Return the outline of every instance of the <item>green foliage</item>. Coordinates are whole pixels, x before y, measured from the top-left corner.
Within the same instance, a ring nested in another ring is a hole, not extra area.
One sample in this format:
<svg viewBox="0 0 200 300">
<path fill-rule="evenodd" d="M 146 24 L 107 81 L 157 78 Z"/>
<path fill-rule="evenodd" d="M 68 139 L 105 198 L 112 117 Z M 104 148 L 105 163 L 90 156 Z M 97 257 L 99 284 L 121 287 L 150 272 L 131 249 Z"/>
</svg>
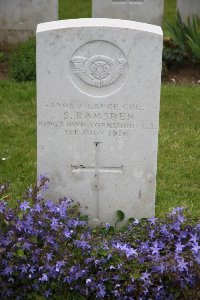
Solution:
<svg viewBox="0 0 200 300">
<path fill-rule="evenodd" d="M 188 18 L 187 22 L 183 22 L 178 11 L 177 15 L 176 20 L 174 24 L 167 22 L 166 26 L 170 36 L 170 40 L 165 40 L 164 44 L 163 57 L 163 61 L 166 63 L 176 62 L 180 64 L 185 60 L 196 61 L 200 61 L 200 18 L 197 16 L 193 16 L 192 18 Z"/>
<path fill-rule="evenodd" d="M 164 2 L 164 9 L 163 24 L 162 28 L 164 32 L 164 35 L 168 35 L 168 33 L 166 29 L 166 21 L 171 22 L 169 23 L 173 23 L 175 18 L 176 12 L 176 0 L 167 0 L 165 1 Z"/>
<path fill-rule="evenodd" d="M 125 215 L 123 211 L 119 210 L 117 212 L 118 221 L 123 221 L 125 217 Z"/>
<path fill-rule="evenodd" d="M 0 51 L 0 63 L 6 61 L 6 57 L 5 53 Z"/>
<path fill-rule="evenodd" d="M 196 57 L 199 61 L 200 59 L 200 18 L 196 17 L 193 16 L 193 18 L 188 20 L 188 28 L 187 37 L 188 41 L 187 41 L 189 49 L 190 49 L 191 53 L 193 53 L 194 57 Z"/>
<path fill-rule="evenodd" d="M 119 210 L 118 209 L 116 213 L 117 219 L 117 220 L 115 224 L 115 228 L 117 228 L 118 223 L 123 221 L 125 217 L 125 215 L 123 211 Z"/>
<path fill-rule="evenodd" d="M 33 82 L 20 83 L 4 81 L 0 81 L 0 129 L 0 182 L 7 182 L 8 186 L 10 181 L 13 183 L 10 191 L 6 196 L 7 201 L 12 202 L 12 198 L 20 195 L 21 191 L 25 189 L 30 182 L 35 182 L 36 176 L 36 114 L 35 83 Z"/>
<path fill-rule="evenodd" d="M 89 18 L 91 17 L 92 5 L 92 0 L 86 0 L 82 1 L 78 0 L 59 0 L 59 19 L 65 19 L 84 18 Z"/>
<path fill-rule="evenodd" d="M 167 29 L 174 44 L 175 45 L 177 46 L 180 52 L 184 55 L 186 55 L 187 49 L 186 35 L 187 33 L 187 27 L 186 25 L 181 19 L 180 13 L 178 11 L 177 15 L 176 20 L 174 25 L 171 25 L 171 24 L 167 22 Z"/>
<path fill-rule="evenodd" d="M 10 70 L 10 77 L 18 82 L 29 81 L 34 81 L 36 78 L 36 42 L 35 38 L 31 38 L 26 41 L 26 42 L 19 44 L 15 50 L 10 56 L 9 62 Z"/>
<path fill-rule="evenodd" d="M 163 66 L 165 66 L 165 64 L 170 65 L 172 62 L 174 65 L 174 62 L 178 64 L 181 64 L 184 60 L 184 54 L 176 47 L 171 43 L 169 44 L 164 46 L 163 51 Z"/>
</svg>

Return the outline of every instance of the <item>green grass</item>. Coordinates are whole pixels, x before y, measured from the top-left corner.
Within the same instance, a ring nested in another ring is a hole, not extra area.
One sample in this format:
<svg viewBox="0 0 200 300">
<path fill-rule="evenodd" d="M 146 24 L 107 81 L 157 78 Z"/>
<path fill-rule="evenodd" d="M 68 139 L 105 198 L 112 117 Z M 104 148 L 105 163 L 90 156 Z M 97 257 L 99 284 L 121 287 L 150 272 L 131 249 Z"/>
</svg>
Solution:
<svg viewBox="0 0 200 300">
<path fill-rule="evenodd" d="M 163 21 L 163 29 L 165 34 L 167 34 L 166 29 L 165 23 L 166 21 L 172 23 L 173 23 L 176 15 L 176 0 L 165 0 L 164 14 Z"/>
<path fill-rule="evenodd" d="M 29 185 L 35 181 L 36 177 L 36 113 L 35 108 L 36 104 L 35 97 L 35 83 L 23 83 L 6 82 L 0 81 L 0 129 L 0 182 L 8 181 L 12 184 L 13 194 L 14 197 L 18 196 Z"/>
<path fill-rule="evenodd" d="M 91 16 L 92 4 L 92 0 L 59 0 L 59 19 L 64 19 L 83 18 L 90 18 Z"/>
<path fill-rule="evenodd" d="M 180 86 L 164 85 L 162 89 L 160 123 L 159 149 L 158 164 L 158 171 L 156 211 L 159 215 L 173 207 L 184 205 L 190 208 L 194 216 L 199 216 L 200 212 L 200 172 L 200 129 L 199 125 L 200 105 L 199 99 L 200 87 L 196 86 Z"/>
<path fill-rule="evenodd" d="M 156 213 L 160 216 L 173 207 L 184 205 L 190 208 L 194 216 L 200 215 L 200 171 L 200 130 L 199 126 L 200 104 L 199 99 L 200 87 L 196 86 L 184 86 L 162 85 L 159 146 L 158 165 L 157 188 Z M 22 84 L 10 82 L 0 82 L 0 124 L 0 182 L 8 181 L 12 182 L 13 198 L 14 198 L 24 191 L 26 187 L 35 182 L 36 174 L 36 126 L 35 83 L 26 83 Z M 6 157 L 6 161 L 1 159 Z"/>
<path fill-rule="evenodd" d="M 82 18 L 90 18 L 92 14 L 92 0 L 59 0 L 59 19 L 63 19 Z M 166 30 L 165 21 L 173 22 L 176 14 L 176 0 L 165 0 L 165 5 L 163 23 L 163 28 L 165 34 Z"/>
</svg>

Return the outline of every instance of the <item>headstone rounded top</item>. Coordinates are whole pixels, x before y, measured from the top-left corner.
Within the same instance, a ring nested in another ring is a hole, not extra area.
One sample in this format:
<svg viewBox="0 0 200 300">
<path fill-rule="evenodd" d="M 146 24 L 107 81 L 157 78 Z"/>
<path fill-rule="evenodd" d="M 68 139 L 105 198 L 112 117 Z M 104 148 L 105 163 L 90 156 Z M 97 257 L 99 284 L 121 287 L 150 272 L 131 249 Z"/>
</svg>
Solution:
<svg viewBox="0 0 200 300">
<path fill-rule="evenodd" d="M 161 27 L 159 26 L 149 24 L 138 22 L 126 20 L 117 19 L 99 18 L 86 18 L 82 19 L 73 19 L 57 21 L 49 22 L 38 24 L 37 29 L 37 33 L 47 31 L 70 28 L 87 27 L 108 27 L 123 28 L 132 29 L 136 30 L 149 32 L 161 35 L 163 34 Z"/>
</svg>

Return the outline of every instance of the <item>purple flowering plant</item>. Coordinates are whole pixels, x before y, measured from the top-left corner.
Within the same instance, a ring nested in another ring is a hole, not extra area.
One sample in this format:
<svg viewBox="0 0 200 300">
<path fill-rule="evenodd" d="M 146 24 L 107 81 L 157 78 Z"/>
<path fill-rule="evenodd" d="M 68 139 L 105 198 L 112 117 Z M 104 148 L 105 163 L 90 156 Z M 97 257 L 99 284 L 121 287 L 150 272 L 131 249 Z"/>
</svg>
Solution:
<svg viewBox="0 0 200 300">
<path fill-rule="evenodd" d="M 109 224 L 92 230 L 79 212 L 79 206 L 74 204 L 72 200 L 64 198 L 55 203 L 49 199 L 45 199 L 44 195 L 49 186 L 49 179 L 41 175 L 39 185 L 34 188 L 30 188 L 14 208 L 10 207 L 1 192 L 0 209 L 0 299 L 72 299 L 98 299 L 139 300 L 148 299 L 200 299 L 200 224 L 191 218 L 186 209 L 180 208 L 173 209 L 171 213 L 164 219 L 153 218 L 146 220 L 130 220 L 126 227 L 117 231 Z"/>
</svg>

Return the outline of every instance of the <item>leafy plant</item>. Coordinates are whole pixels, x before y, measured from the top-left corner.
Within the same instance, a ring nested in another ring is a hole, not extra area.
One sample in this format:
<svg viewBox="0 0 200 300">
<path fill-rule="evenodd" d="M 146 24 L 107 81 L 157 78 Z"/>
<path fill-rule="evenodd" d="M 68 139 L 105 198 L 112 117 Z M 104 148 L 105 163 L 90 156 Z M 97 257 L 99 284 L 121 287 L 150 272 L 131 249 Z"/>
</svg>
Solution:
<svg viewBox="0 0 200 300">
<path fill-rule="evenodd" d="M 194 15 L 192 19 L 188 19 L 188 23 L 187 26 L 188 27 L 187 32 L 187 36 L 186 34 L 188 46 L 191 52 L 194 56 L 196 58 L 200 61 L 200 18 L 197 16 L 195 16 Z"/>
<path fill-rule="evenodd" d="M 5 53 L 4 53 L 0 51 L 0 63 L 6 61 L 6 57 Z"/>
<path fill-rule="evenodd" d="M 19 44 L 15 50 L 10 56 L 9 62 L 10 70 L 10 77 L 19 82 L 24 81 L 34 81 L 36 78 L 36 42 L 35 38 L 29 38 L 26 42 Z"/>
<path fill-rule="evenodd" d="M 182 55 L 187 55 L 187 44 L 186 39 L 187 27 L 185 23 L 182 20 L 179 12 L 178 11 L 177 16 L 175 22 L 175 24 L 171 24 L 168 22 L 166 22 L 166 27 L 173 42 L 173 44 L 177 46 Z"/>
<path fill-rule="evenodd" d="M 178 11 L 176 19 L 175 24 L 166 23 L 166 27 L 170 35 L 170 39 L 164 39 L 163 61 L 167 63 L 175 62 L 180 63 L 187 59 L 191 61 L 200 61 L 200 20 L 198 16 L 194 16 L 190 18 L 185 22 L 182 21 Z"/>
</svg>

